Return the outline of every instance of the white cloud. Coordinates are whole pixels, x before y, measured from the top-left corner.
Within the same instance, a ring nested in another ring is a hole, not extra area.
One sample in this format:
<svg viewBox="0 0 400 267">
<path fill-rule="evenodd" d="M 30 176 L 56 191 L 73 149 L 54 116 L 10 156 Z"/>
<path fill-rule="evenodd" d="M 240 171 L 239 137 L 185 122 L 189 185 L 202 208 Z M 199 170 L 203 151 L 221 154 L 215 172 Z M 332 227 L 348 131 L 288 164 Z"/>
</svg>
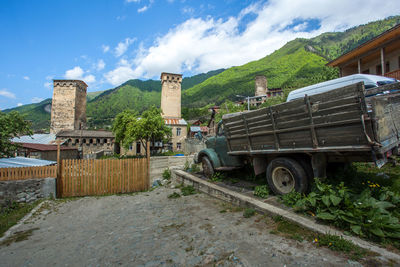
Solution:
<svg viewBox="0 0 400 267">
<path fill-rule="evenodd" d="M 137 3 L 141 1 L 139 0 L 125 0 L 125 2 L 129 3 L 133 2 Z"/>
<path fill-rule="evenodd" d="M 32 103 L 38 103 L 44 100 L 43 98 L 37 97 L 33 97 L 31 100 Z"/>
<path fill-rule="evenodd" d="M 106 53 L 110 50 L 110 46 L 106 45 L 102 45 L 102 49 L 104 53 Z"/>
<path fill-rule="evenodd" d="M 24 76 L 23 79 L 26 80 L 30 80 L 30 77 L 28 76 Z"/>
<path fill-rule="evenodd" d="M 66 71 L 64 75 L 65 78 L 68 79 L 73 79 L 82 80 L 86 82 L 87 83 L 92 83 L 96 81 L 95 76 L 91 74 L 85 75 L 84 76 L 85 72 L 80 66 L 77 66 L 72 69 Z"/>
<path fill-rule="evenodd" d="M 17 103 L 17 105 L 18 107 L 24 105 L 21 103 Z"/>
<path fill-rule="evenodd" d="M 215 19 L 211 17 L 190 19 L 172 28 L 164 35 L 156 39 L 152 45 L 147 47 L 141 46 L 134 58 L 128 58 L 130 66 L 119 66 L 105 75 L 107 81 L 115 85 L 117 81 L 123 81 L 122 77 L 130 77 L 150 78 L 157 77 L 164 71 L 181 73 L 187 71 L 194 73 L 203 72 L 219 68 L 241 65 L 250 61 L 259 59 L 271 53 L 289 41 L 299 37 L 306 38 L 313 37 L 328 31 L 341 31 L 354 26 L 400 13 L 400 7 L 395 0 L 382 1 L 378 0 L 365 1 L 361 0 L 340 0 L 334 1 L 322 0 L 269 0 L 271 1 L 251 5 L 245 8 L 236 16 L 225 19 Z M 124 41 L 116 54 L 120 56 L 125 53 L 128 46 Z M 319 26 L 315 27 L 315 21 L 319 22 Z"/>
<path fill-rule="evenodd" d="M 147 5 L 144 6 L 140 8 L 136 10 L 138 11 L 136 12 L 140 13 L 145 12 L 147 9 L 148 11 L 149 6 Z"/>
<path fill-rule="evenodd" d="M 50 82 L 46 82 L 44 83 L 44 87 L 45 87 L 49 89 L 53 88 L 52 87 L 52 83 Z"/>
<path fill-rule="evenodd" d="M 96 65 L 96 70 L 99 71 L 104 69 L 106 64 L 105 63 L 103 59 L 102 59 L 98 60 L 98 61 Z"/>
<path fill-rule="evenodd" d="M 0 96 L 6 97 L 7 98 L 14 99 L 16 98 L 15 94 L 11 92 L 4 88 L 0 90 Z"/>
<path fill-rule="evenodd" d="M 129 66 L 120 66 L 115 69 L 105 74 L 104 76 L 108 82 L 114 86 L 117 86 L 130 79 L 137 78 L 137 75 L 136 75 L 134 70 Z"/>
<path fill-rule="evenodd" d="M 115 55 L 118 57 L 122 56 L 127 50 L 131 44 L 135 41 L 135 39 L 127 38 L 125 40 L 119 43 L 118 44 L 115 48 Z"/>
</svg>

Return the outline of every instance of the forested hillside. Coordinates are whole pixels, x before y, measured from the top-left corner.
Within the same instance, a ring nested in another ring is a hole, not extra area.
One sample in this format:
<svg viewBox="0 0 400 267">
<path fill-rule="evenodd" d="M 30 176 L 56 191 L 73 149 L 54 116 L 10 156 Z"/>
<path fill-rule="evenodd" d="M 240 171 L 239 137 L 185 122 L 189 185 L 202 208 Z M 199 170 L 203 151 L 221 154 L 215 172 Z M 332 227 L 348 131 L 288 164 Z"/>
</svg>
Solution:
<svg viewBox="0 0 400 267">
<path fill-rule="evenodd" d="M 345 53 L 396 25 L 400 22 L 400 15 L 383 20 L 352 28 L 344 32 L 325 33 L 311 39 L 296 39 L 288 43 L 280 49 L 269 55 L 259 60 L 251 62 L 241 66 L 230 68 L 218 75 L 214 76 L 207 80 L 187 90 L 183 94 L 183 105 L 200 107 L 210 103 L 220 104 L 227 99 L 231 100 L 235 100 L 235 95 L 254 95 L 254 79 L 256 75 L 266 75 L 269 88 L 287 88 L 294 89 L 338 77 L 338 71 L 324 65 L 340 55 Z"/>
</svg>

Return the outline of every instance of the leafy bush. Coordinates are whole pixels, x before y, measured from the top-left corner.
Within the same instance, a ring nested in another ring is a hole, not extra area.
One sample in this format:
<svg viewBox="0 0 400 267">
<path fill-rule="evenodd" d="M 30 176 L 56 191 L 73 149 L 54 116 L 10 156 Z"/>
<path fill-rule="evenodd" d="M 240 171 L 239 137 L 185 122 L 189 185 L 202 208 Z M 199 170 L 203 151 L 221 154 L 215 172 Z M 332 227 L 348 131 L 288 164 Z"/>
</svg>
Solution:
<svg viewBox="0 0 400 267">
<path fill-rule="evenodd" d="M 269 189 L 267 185 L 262 185 L 260 186 L 256 186 L 253 194 L 256 196 L 263 198 L 267 198 L 269 195 Z"/>
<path fill-rule="evenodd" d="M 184 165 L 184 169 L 185 171 L 189 171 L 190 169 L 190 162 L 187 160 L 186 160 Z"/>
<path fill-rule="evenodd" d="M 182 187 L 181 190 L 183 196 L 186 196 L 196 194 L 196 191 L 194 187 L 192 186 L 184 186 L 186 187 Z"/>
<path fill-rule="evenodd" d="M 164 170 L 162 176 L 164 179 L 169 180 L 171 177 L 171 172 L 169 168 L 168 168 Z"/>
<path fill-rule="evenodd" d="M 221 181 L 224 177 L 224 175 L 223 174 L 219 172 L 215 172 L 211 178 L 209 179 L 213 182 L 217 182 Z"/>
<path fill-rule="evenodd" d="M 321 182 L 319 179 L 315 179 L 315 188 L 307 197 L 294 192 L 282 197 L 283 202 L 288 205 L 292 206 L 298 211 L 306 211 L 315 214 L 318 219 L 329 222 L 336 226 L 360 236 L 380 240 L 384 238 L 389 238 L 400 239 L 400 226 L 399 222 L 400 214 L 400 195 L 391 191 L 387 188 L 377 190 L 378 186 L 367 186 L 360 194 L 356 194 L 346 187 L 342 181 L 339 185 L 332 185 Z"/>
</svg>

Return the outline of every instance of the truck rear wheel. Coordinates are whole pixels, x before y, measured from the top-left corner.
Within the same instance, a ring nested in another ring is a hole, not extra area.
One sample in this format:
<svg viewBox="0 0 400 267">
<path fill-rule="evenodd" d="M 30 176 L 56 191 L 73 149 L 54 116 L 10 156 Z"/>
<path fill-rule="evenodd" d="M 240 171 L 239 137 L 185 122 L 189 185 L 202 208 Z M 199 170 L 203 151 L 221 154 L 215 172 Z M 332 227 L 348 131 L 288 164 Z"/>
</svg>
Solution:
<svg viewBox="0 0 400 267">
<path fill-rule="evenodd" d="M 212 177 L 214 173 L 214 169 L 212 164 L 211 162 L 207 156 L 203 156 L 202 159 L 202 166 L 204 175 L 208 178 L 210 178 Z"/>
<path fill-rule="evenodd" d="M 279 195 L 286 194 L 294 190 L 300 193 L 306 193 L 308 186 L 308 177 L 304 169 L 301 164 L 294 160 L 290 158 L 276 158 L 271 161 L 268 165 L 266 174 L 267 178 L 268 184 L 273 192 Z"/>
</svg>

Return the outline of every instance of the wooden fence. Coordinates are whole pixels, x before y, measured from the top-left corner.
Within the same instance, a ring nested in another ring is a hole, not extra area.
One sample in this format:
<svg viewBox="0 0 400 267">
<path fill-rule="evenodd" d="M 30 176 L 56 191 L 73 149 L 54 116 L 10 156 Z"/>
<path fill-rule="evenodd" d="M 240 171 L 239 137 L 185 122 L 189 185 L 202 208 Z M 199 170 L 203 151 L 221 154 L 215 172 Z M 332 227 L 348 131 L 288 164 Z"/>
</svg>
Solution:
<svg viewBox="0 0 400 267">
<path fill-rule="evenodd" d="M 46 178 L 51 177 L 55 178 L 57 174 L 57 166 L 41 166 L 39 167 L 29 167 L 7 168 L 0 168 L 0 181 L 17 180 L 22 180 L 38 178 Z"/>
<path fill-rule="evenodd" d="M 62 160 L 60 172 L 57 182 L 57 192 L 58 197 L 84 196 L 93 195 L 100 195 L 133 192 L 147 190 L 149 187 L 148 167 L 149 169 L 148 159 L 144 158 L 138 159 L 115 159 L 93 160 Z"/>
</svg>

